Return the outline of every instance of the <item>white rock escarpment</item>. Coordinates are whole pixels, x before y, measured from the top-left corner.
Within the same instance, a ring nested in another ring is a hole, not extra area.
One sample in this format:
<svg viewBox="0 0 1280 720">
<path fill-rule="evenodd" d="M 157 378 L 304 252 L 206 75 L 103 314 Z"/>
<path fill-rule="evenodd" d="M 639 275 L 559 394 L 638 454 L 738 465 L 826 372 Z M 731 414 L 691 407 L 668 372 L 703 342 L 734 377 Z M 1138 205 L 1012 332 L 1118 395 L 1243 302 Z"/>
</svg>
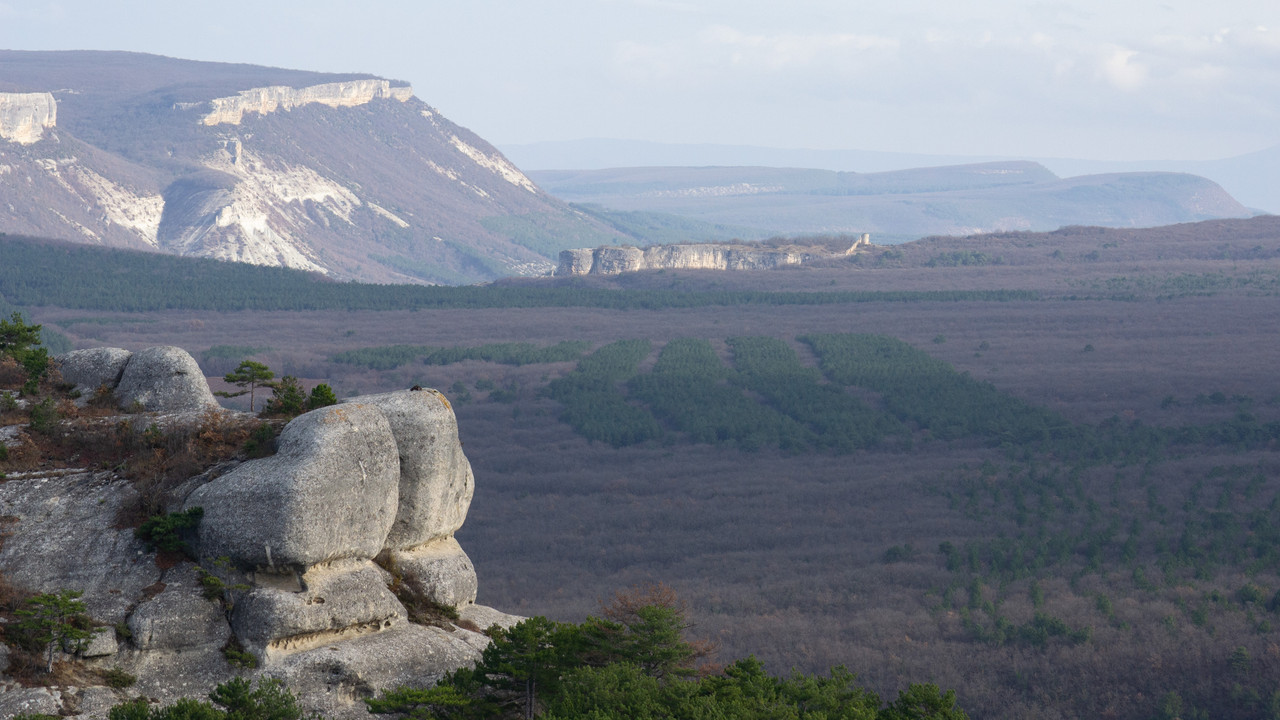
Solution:
<svg viewBox="0 0 1280 720">
<path fill-rule="evenodd" d="M 45 130 L 56 126 L 56 102 L 51 93 L 0 93 L 0 138 L 19 144 L 32 144 L 42 140 Z"/>
<path fill-rule="evenodd" d="M 412 88 L 408 86 L 392 87 L 387 80 L 368 79 L 344 82 L 329 83 L 295 89 L 287 86 L 272 86 L 245 90 L 235 96 L 211 99 L 210 103 L 212 110 L 200 120 L 206 126 L 226 124 L 239 125 L 246 113 L 264 115 L 280 110 L 288 110 L 309 104 L 316 103 L 332 107 L 353 107 L 366 104 L 375 99 L 384 98 L 405 102 L 412 96 Z"/>
<path fill-rule="evenodd" d="M 561 252 L 555 276 L 567 276 L 594 274 L 609 275 L 646 270 L 669 269 L 725 270 L 761 270 L 801 264 L 819 259 L 847 256 L 870 244 L 869 235 L 864 233 L 846 249 L 835 251 L 828 248 L 799 246 L 777 247 L 717 243 L 661 245 L 644 248 L 625 246 L 565 250 Z"/>
</svg>

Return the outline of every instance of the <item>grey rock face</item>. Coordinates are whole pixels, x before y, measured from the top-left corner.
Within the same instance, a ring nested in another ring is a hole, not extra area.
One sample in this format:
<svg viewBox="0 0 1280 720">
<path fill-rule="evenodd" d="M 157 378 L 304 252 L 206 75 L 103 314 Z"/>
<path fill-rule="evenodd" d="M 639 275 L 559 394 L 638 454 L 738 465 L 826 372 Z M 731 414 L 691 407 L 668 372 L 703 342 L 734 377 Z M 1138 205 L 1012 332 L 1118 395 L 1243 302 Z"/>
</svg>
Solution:
<svg viewBox="0 0 1280 720">
<path fill-rule="evenodd" d="M 117 652 L 119 648 L 115 630 L 109 627 L 95 629 L 95 634 L 87 643 L 80 655 L 85 658 L 95 658 L 113 655 Z"/>
<path fill-rule="evenodd" d="M 308 569 L 301 579 L 303 589 L 299 592 L 259 585 L 236 600 L 231 626 L 246 649 L 266 658 L 328 644 L 389 629 L 405 620 L 403 607 L 387 589 L 381 571 L 369 561 L 347 561 Z"/>
<path fill-rule="evenodd" d="M 111 526 L 121 507 L 136 500 L 136 493 L 131 484 L 106 472 L 14 478 L 0 485 L 0 514 L 18 518 L 3 529 L 11 534 L 0 547 L 0 569 L 11 584 L 36 592 L 57 592 L 63 589 L 79 590 L 91 616 L 105 623 L 123 622 L 130 604 L 146 588 L 159 580 L 161 574 L 142 542 L 135 538 L 131 529 L 116 529 Z"/>
<path fill-rule="evenodd" d="M 76 699 L 77 703 L 76 708 L 77 713 L 80 717 L 95 718 L 106 718 L 111 708 L 121 702 L 114 692 L 110 688 L 102 687 L 83 688 Z"/>
<path fill-rule="evenodd" d="M 508 614 L 487 606 L 472 604 L 459 608 L 459 617 L 461 622 L 469 622 L 484 630 L 495 625 L 507 629 L 524 620 L 525 617 Z"/>
<path fill-rule="evenodd" d="M 47 688 L 26 688 L 0 693 L 0 717 L 10 718 L 20 715 L 59 715 L 62 708 L 62 693 L 58 690 Z"/>
<path fill-rule="evenodd" d="M 278 452 L 273 456 L 244 463 L 225 475 L 192 492 L 184 506 L 205 509 L 199 528 L 198 552 L 207 563 L 224 555 L 240 568 L 292 568 L 300 570 L 340 559 L 373 559 L 382 548 L 396 515 L 400 468 L 394 437 L 384 415 L 371 404 L 347 403 L 306 413 L 288 424 L 277 440 Z"/>
<path fill-rule="evenodd" d="M 219 408 L 196 361 L 185 351 L 178 347 L 162 346 L 145 349 L 133 354 L 126 365 L 115 392 L 122 407 L 128 409 L 136 402 L 143 411 L 160 412 L 185 412 Z"/>
<path fill-rule="evenodd" d="M 185 564 L 166 573 L 164 590 L 152 598 L 141 603 L 128 618 L 132 644 L 140 650 L 169 651 L 212 647 L 221 648 L 232 637 L 222 604 L 205 598 L 192 565 Z"/>
<path fill-rule="evenodd" d="M 398 450 L 400 469 L 396 518 L 385 544 L 389 549 L 405 549 L 450 536 L 463 525 L 474 491 L 474 480 L 471 468 L 459 442 L 455 415 L 447 400 L 437 391 L 428 389 L 363 396 L 353 401 L 375 407 L 387 418 Z"/>
<path fill-rule="evenodd" d="M 274 665 L 271 672 L 300 694 L 307 709 L 332 718 L 369 718 L 361 699 L 377 688 L 392 688 L 400 686 L 423 687 L 435 683 L 447 672 L 474 663 L 481 654 L 469 640 L 474 637 L 483 642 L 488 640 L 481 635 L 460 629 L 450 631 L 405 623 L 385 632 L 290 655 Z"/>
<path fill-rule="evenodd" d="M 389 564 L 401 577 L 404 587 L 415 596 L 440 604 L 456 607 L 474 603 L 477 591 L 477 579 L 474 567 L 468 557 L 454 538 L 450 537 L 408 550 L 388 551 Z"/>
<path fill-rule="evenodd" d="M 91 398 L 101 385 L 114 389 L 119 382 L 132 353 L 124 349 L 102 347 L 90 349 L 72 351 L 56 357 L 60 372 L 65 382 L 75 385 L 75 390 L 80 392 L 83 398 Z"/>
</svg>

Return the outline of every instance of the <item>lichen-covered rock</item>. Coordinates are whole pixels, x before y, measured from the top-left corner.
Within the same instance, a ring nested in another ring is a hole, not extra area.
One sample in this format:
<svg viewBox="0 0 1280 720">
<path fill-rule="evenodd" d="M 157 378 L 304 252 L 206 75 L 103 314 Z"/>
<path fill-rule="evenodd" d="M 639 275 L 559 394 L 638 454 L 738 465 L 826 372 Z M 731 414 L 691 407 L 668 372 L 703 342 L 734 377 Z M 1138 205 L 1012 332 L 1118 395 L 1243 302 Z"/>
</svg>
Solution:
<svg viewBox="0 0 1280 720">
<path fill-rule="evenodd" d="M 207 563 L 224 556 L 240 568 L 291 568 L 299 570 L 341 559 L 371 559 L 380 553 L 396 515 L 400 468 L 394 437 L 385 417 L 373 404 L 349 403 L 311 411 L 289 422 L 277 440 L 278 454 L 243 464 L 190 494 L 184 506 L 204 508 L 198 532 L 198 553 Z"/>
<path fill-rule="evenodd" d="M 368 561 L 345 561 L 307 569 L 301 578 L 301 591 L 296 592 L 260 584 L 236 599 L 231 626 L 245 648 L 257 655 L 268 658 L 386 630 L 405 620 L 404 608 L 387 588 L 381 570 Z"/>
<path fill-rule="evenodd" d="M 101 347 L 74 351 L 59 355 L 55 358 L 64 381 L 75 386 L 74 390 L 79 392 L 84 399 L 91 398 L 98 388 L 104 386 L 113 390 L 119 382 L 132 353 L 120 348 Z"/>
<path fill-rule="evenodd" d="M 408 390 L 376 395 L 361 396 L 352 401 L 376 407 L 387 418 L 398 450 L 400 472 L 396 518 L 386 541 L 386 548 L 406 549 L 451 536 L 464 522 L 474 491 L 474 480 L 471 467 L 459 441 L 455 415 L 447 400 L 436 390 Z"/>
<path fill-rule="evenodd" d="M 477 591 L 477 579 L 475 569 L 468 557 L 454 538 L 450 537 L 408 550 L 390 550 L 384 555 L 390 568 L 399 575 L 404 588 L 413 595 L 440 604 L 456 608 L 474 603 Z"/>
<path fill-rule="evenodd" d="M 139 604 L 127 620 L 132 644 L 141 651 L 169 651 L 212 647 L 221 648 L 231 638 L 231 630 L 220 602 L 206 598 L 192 565 L 185 564 L 166 573 L 163 590 L 153 597 Z"/>
<path fill-rule="evenodd" d="M 215 409 L 219 407 L 198 364 L 184 349 L 171 346 L 158 346 L 135 352 L 126 365 L 116 389 L 116 396 L 122 408 L 131 409 L 136 408 L 150 412 L 187 412 Z"/>
</svg>

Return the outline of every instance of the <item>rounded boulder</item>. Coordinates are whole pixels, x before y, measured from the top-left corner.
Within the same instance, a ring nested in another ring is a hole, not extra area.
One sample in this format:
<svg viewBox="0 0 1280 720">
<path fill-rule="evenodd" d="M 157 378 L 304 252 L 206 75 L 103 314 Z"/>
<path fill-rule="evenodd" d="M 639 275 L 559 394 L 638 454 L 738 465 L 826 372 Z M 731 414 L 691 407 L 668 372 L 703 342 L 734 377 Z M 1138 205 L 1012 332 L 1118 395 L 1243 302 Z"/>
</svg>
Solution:
<svg viewBox="0 0 1280 720">
<path fill-rule="evenodd" d="M 243 463 L 227 474 L 193 491 L 184 506 L 204 508 L 198 532 L 198 552 L 207 562 L 225 556 L 240 568 L 301 568 L 341 559 L 372 559 L 381 551 L 396 515 L 400 469 L 395 440 L 383 414 L 373 405 L 351 403 L 314 410 L 290 421 L 277 439 L 277 455 Z"/>
<path fill-rule="evenodd" d="M 158 346 L 135 352 L 125 366 L 116 389 L 116 395 L 121 407 L 128 409 L 136 408 L 148 412 L 179 412 L 200 411 L 219 407 L 197 362 L 183 349 L 171 346 Z"/>
<path fill-rule="evenodd" d="M 474 476 L 459 439 L 456 418 L 450 404 L 438 391 L 426 389 L 362 396 L 351 401 L 376 407 L 386 417 L 397 446 L 400 464 L 399 499 L 395 522 L 388 536 L 386 547 L 394 550 L 410 548 L 450 536 L 464 523 L 474 491 Z"/>
</svg>

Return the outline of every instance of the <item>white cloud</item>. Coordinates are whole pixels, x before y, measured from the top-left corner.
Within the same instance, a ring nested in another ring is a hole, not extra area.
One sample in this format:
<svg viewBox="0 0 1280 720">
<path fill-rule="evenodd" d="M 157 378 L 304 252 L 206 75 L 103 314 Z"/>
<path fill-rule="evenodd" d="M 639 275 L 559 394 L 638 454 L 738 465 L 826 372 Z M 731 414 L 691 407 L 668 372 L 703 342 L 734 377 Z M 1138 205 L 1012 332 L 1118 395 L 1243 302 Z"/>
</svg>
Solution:
<svg viewBox="0 0 1280 720">
<path fill-rule="evenodd" d="M 1119 47 L 1107 50 L 1099 64 L 1099 72 L 1105 80 L 1113 86 L 1121 90 L 1130 91 L 1136 90 L 1145 84 L 1148 77 L 1149 69 L 1146 65 L 1135 60 L 1138 55 L 1137 51 Z"/>
</svg>

